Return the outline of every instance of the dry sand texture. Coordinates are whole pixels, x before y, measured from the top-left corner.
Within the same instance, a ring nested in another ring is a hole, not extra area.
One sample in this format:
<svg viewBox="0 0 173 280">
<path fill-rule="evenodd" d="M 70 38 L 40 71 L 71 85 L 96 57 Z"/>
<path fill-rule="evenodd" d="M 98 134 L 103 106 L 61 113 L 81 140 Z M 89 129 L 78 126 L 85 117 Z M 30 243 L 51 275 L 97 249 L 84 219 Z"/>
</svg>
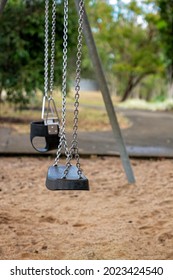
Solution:
<svg viewBox="0 0 173 280">
<path fill-rule="evenodd" d="M 0 157 L 0 164 L 0 259 L 121 259 L 173 259 L 173 160 L 132 160 L 133 169 L 137 180 L 136 185 L 128 185 L 122 167 L 120 159 L 113 157 L 94 157 L 81 160 L 85 175 L 90 179 L 90 192 L 72 191 L 66 191 L 52 192 L 47 190 L 45 186 L 45 179 L 48 167 L 54 162 L 51 158 L 13 157 Z"/>
</svg>

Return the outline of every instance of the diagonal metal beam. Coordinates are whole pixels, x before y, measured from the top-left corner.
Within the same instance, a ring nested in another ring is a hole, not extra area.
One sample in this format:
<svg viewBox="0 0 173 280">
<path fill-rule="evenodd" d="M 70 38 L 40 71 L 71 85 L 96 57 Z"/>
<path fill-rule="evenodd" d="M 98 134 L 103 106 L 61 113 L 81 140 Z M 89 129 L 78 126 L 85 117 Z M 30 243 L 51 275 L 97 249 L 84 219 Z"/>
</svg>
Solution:
<svg viewBox="0 0 173 280">
<path fill-rule="evenodd" d="M 91 29 L 89 21 L 87 15 L 85 8 L 84 10 L 84 33 L 89 52 L 93 65 L 98 83 L 102 94 L 105 105 L 112 129 L 114 136 L 118 146 L 121 159 L 124 170 L 129 183 L 135 183 L 135 180 L 133 172 L 131 165 L 124 142 L 118 122 L 117 118 L 112 101 L 111 99 L 109 90 L 105 76 L 102 66 L 101 60 L 100 60 L 96 46 Z M 79 1 L 81 0 L 74 0 L 76 5 L 77 13 L 79 10 Z"/>
<path fill-rule="evenodd" d="M 1 0 L 0 3 L 0 16 L 2 14 L 4 9 L 6 5 L 8 0 Z"/>
</svg>

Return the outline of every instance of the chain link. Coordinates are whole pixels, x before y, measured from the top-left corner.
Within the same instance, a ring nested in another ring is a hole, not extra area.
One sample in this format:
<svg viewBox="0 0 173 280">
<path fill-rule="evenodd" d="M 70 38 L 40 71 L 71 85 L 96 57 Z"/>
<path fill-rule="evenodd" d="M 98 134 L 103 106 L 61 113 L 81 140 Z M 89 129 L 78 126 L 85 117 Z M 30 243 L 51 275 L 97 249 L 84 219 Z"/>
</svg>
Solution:
<svg viewBox="0 0 173 280">
<path fill-rule="evenodd" d="M 53 89 L 54 79 L 54 70 L 55 50 L 55 39 L 56 21 L 56 0 L 52 0 L 52 14 L 51 41 L 50 60 L 51 58 L 50 65 L 50 70 L 49 67 L 49 0 L 45 0 L 45 30 L 44 55 L 44 96 L 48 98 L 52 98 Z M 50 78 L 49 75 L 49 70 L 50 72 Z M 49 93 L 50 91 L 50 95 Z"/>
<path fill-rule="evenodd" d="M 68 0 L 64 0 L 64 19 L 63 42 L 63 62 L 62 85 L 62 115 L 60 133 L 60 141 L 57 152 L 55 160 L 54 165 L 58 165 L 62 149 L 64 145 L 65 150 L 66 160 L 66 167 L 63 178 L 66 178 L 68 172 L 71 165 L 71 161 L 74 157 L 76 161 L 76 165 L 78 172 L 79 178 L 81 178 L 82 172 L 80 164 L 79 150 L 78 145 L 78 133 L 77 135 L 78 127 L 79 103 L 80 80 L 81 70 L 82 45 L 83 35 L 83 22 L 84 4 L 84 0 L 79 0 L 79 9 L 78 32 L 77 44 L 76 65 L 75 89 L 74 115 L 73 124 L 73 133 L 72 137 L 71 146 L 69 150 L 68 148 L 65 131 L 66 117 L 66 107 L 67 85 L 67 67 L 68 61 L 67 63 L 68 57 L 68 4 L 69 6 Z M 54 58 L 52 54 L 51 66 L 53 70 Z M 52 27 L 52 38 L 54 33 Z M 53 21 L 53 16 L 52 19 Z M 53 48 L 53 43 L 52 46 Z"/>
<path fill-rule="evenodd" d="M 48 64 L 49 56 L 49 0 L 45 0 L 45 32 L 44 51 L 44 96 L 47 97 L 48 97 L 48 89 L 49 85 L 48 80 L 49 80 L 48 76 L 49 70 Z"/>
<path fill-rule="evenodd" d="M 78 26 L 77 53 L 76 58 L 77 56 L 76 64 L 76 68 L 75 87 L 75 102 L 74 104 L 75 110 L 74 110 L 73 137 L 69 151 L 69 152 L 66 163 L 66 168 L 64 172 L 64 177 L 66 177 L 68 173 L 71 163 L 70 163 L 73 157 L 75 157 L 76 161 L 76 166 L 78 170 L 79 179 L 80 177 L 81 179 L 82 172 L 80 162 L 79 150 L 78 145 L 78 133 L 77 135 L 78 129 L 78 122 L 79 108 L 80 86 L 81 66 L 82 49 L 83 35 L 83 22 L 84 6 L 84 2 L 85 1 L 81 0 L 79 2 L 79 15 Z"/>
<path fill-rule="evenodd" d="M 50 71 L 50 95 L 52 96 L 53 91 L 54 79 L 54 73 L 55 57 L 55 43 L 56 27 L 56 0 L 53 0 L 52 3 L 52 22 L 51 39 L 52 39 L 51 42 L 51 54 Z"/>
<path fill-rule="evenodd" d="M 68 50 L 68 0 L 64 0 L 64 20 L 63 39 L 63 64 L 62 83 L 62 114 L 61 118 L 60 137 L 60 143 L 59 143 L 57 152 L 55 160 L 54 165 L 58 165 L 58 164 L 63 146 L 64 144 L 66 158 L 67 156 L 68 158 L 68 147 L 67 143 L 65 130 L 66 120 L 66 105 L 67 85 L 67 70 Z"/>
</svg>

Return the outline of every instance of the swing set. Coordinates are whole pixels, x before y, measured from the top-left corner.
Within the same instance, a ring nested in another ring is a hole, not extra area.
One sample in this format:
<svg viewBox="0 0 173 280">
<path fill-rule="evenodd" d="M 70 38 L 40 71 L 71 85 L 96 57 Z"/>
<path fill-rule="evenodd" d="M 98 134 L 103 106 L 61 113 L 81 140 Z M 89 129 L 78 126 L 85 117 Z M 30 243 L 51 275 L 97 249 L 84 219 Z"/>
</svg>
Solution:
<svg viewBox="0 0 173 280">
<path fill-rule="evenodd" d="M 50 0 L 45 0 L 45 33 L 44 56 L 44 93 L 42 105 L 41 121 L 34 121 L 31 123 L 30 134 L 30 140 L 32 145 L 38 152 L 43 153 L 56 149 L 57 150 L 54 164 L 48 168 L 46 183 L 46 187 L 50 190 L 89 190 L 89 182 L 83 173 L 81 168 L 78 143 L 78 124 L 80 89 L 81 63 L 83 36 L 83 31 L 85 36 L 86 41 L 96 74 L 105 105 L 110 121 L 114 135 L 118 145 L 121 158 L 126 175 L 129 183 L 134 183 L 135 179 L 133 173 L 118 123 L 114 108 L 111 100 L 109 91 L 97 50 L 92 34 L 90 26 L 84 6 L 84 0 L 75 0 L 75 3 L 78 14 L 78 34 L 76 56 L 76 70 L 75 85 L 74 108 L 73 128 L 71 144 L 68 146 L 66 134 L 66 110 L 67 82 L 67 73 L 68 67 L 67 63 L 68 57 L 68 20 L 69 0 L 64 0 L 64 19 L 63 42 L 63 54 L 62 77 L 62 97 L 61 118 L 60 120 L 54 99 L 54 75 L 55 53 L 56 5 L 56 0 L 52 0 L 51 11 L 51 31 L 49 28 Z M 45 142 L 44 146 L 40 148 L 35 143 L 35 138 L 44 138 Z M 64 149 L 66 160 L 66 164 L 62 165 L 59 163 L 62 151 Z M 1 14 L 6 4 L 7 0 L 2 0 L 0 4 L 0 14 Z M 74 159 L 76 164 L 71 164 Z M 50 63 L 49 60 L 49 53 L 50 55 Z"/>
</svg>

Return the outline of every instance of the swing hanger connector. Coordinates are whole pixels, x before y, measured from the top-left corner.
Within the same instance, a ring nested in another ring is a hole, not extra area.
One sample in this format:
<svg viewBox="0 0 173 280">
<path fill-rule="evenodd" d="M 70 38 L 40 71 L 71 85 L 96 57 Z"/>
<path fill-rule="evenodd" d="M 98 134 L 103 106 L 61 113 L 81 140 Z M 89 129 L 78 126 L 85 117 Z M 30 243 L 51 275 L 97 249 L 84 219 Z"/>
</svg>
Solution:
<svg viewBox="0 0 173 280">
<path fill-rule="evenodd" d="M 58 112 L 56 108 L 54 99 L 50 95 L 50 97 L 45 96 L 43 97 L 42 110 L 41 121 L 35 121 L 31 123 L 31 128 L 30 137 L 31 143 L 35 150 L 39 152 L 44 153 L 58 148 L 59 142 L 59 121 Z M 40 137 L 44 139 L 45 139 L 45 144 L 41 147 L 37 145 L 37 139 L 40 138 Z M 36 141 L 33 140 L 35 139 Z"/>
<path fill-rule="evenodd" d="M 52 96 L 48 97 L 44 96 L 43 98 L 42 111 L 42 117 L 45 126 L 48 126 L 48 134 L 53 135 L 58 134 L 59 132 L 59 119 L 58 112 L 56 107 L 55 102 Z M 46 103 L 47 100 L 47 109 L 45 109 Z"/>
</svg>

